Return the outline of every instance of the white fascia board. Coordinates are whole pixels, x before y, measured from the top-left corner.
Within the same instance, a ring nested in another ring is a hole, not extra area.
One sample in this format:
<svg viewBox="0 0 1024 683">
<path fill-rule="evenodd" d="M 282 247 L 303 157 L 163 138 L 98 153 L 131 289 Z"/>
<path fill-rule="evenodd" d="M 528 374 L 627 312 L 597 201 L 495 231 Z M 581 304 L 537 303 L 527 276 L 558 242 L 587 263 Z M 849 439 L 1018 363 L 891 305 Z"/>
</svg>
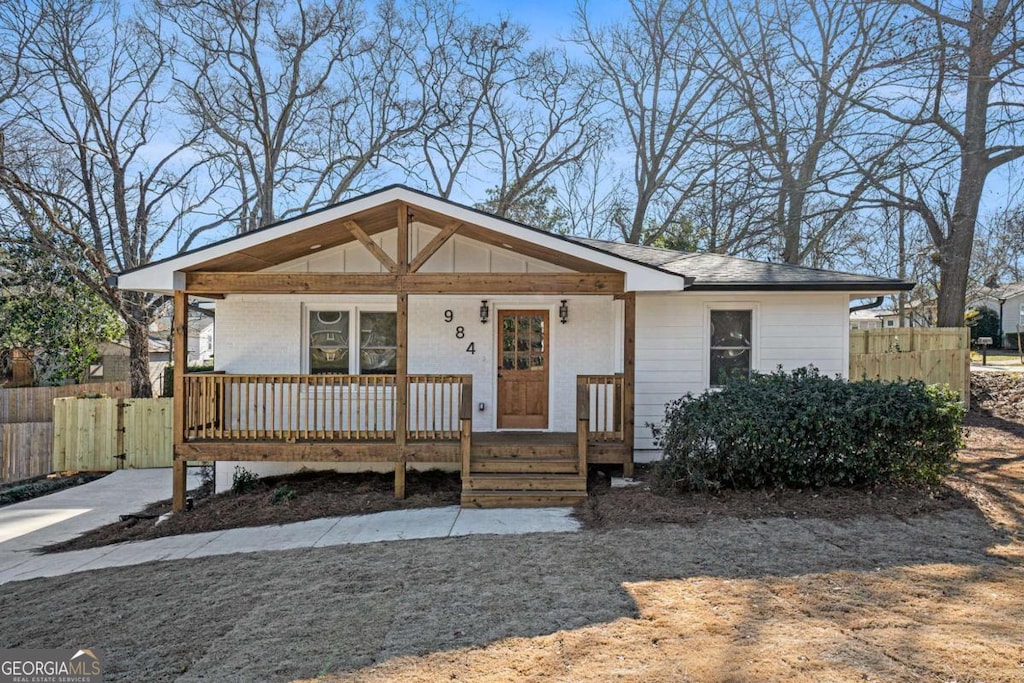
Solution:
<svg viewBox="0 0 1024 683">
<path fill-rule="evenodd" d="M 118 276 L 118 289 L 170 294 L 180 283 L 181 277 L 174 274 L 194 265 L 239 251 L 393 201 L 401 201 L 420 206 L 460 222 L 469 223 L 503 234 L 623 272 L 627 291 L 682 291 L 685 286 L 684 277 L 642 264 L 638 264 L 605 252 L 514 224 L 495 217 L 400 187 L 397 187 L 349 201 L 332 208 L 297 217 L 275 226 L 159 262 Z"/>
</svg>

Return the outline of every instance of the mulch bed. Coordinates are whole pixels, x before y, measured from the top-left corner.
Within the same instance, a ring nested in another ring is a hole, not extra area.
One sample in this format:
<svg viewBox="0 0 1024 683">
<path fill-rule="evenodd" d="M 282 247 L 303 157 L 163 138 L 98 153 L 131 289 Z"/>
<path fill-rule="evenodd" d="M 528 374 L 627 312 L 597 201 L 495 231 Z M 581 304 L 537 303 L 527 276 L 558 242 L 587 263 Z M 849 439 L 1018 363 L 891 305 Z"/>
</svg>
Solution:
<svg viewBox="0 0 1024 683">
<path fill-rule="evenodd" d="M 228 492 L 212 495 L 209 486 L 189 492 L 195 503 L 192 510 L 172 517 L 159 525 L 155 525 L 155 518 L 171 510 L 171 499 L 157 502 L 137 513 L 137 518 L 100 527 L 75 538 L 41 548 L 42 553 L 65 552 L 129 541 L 145 540 L 174 535 L 296 522 L 325 517 L 363 514 L 391 510 L 433 507 L 458 504 L 461 488 L 458 474 L 432 470 L 424 472 L 408 471 L 406 482 L 406 498 L 401 500 L 394 498 L 394 474 L 368 472 L 353 474 L 328 471 L 306 471 L 261 479 L 254 490 L 239 494 Z M 286 487 L 295 492 L 293 498 L 275 501 L 274 491 Z"/>
<path fill-rule="evenodd" d="M 971 386 L 972 411 L 984 415 L 993 415 L 1017 422 L 1024 421 L 1024 373 L 1002 372 L 971 373 Z"/>
<path fill-rule="evenodd" d="M 574 509 L 574 515 L 585 527 L 595 529 L 617 529 L 655 526 L 667 524 L 697 525 L 724 518 L 749 519 L 778 517 L 841 520 L 866 515 L 891 515 L 901 517 L 969 507 L 973 507 L 973 503 L 956 490 L 946 486 L 920 486 L 910 487 L 882 486 L 860 489 L 830 487 L 814 490 L 724 491 L 717 493 L 692 493 L 661 495 L 654 493 L 647 483 L 648 469 L 637 467 L 637 478 L 640 483 L 633 487 L 612 488 L 606 484 L 594 487 L 589 498 Z"/>
<path fill-rule="evenodd" d="M 574 510 L 575 516 L 589 529 L 614 529 L 669 524 L 697 525 L 718 518 L 753 519 L 771 517 L 847 519 L 863 515 L 889 515 L 901 517 L 976 506 L 976 502 L 964 495 L 967 491 L 959 477 L 952 478 L 949 486 L 880 486 L 862 489 L 828 488 L 813 490 L 723 491 L 715 494 L 705 493 L 674 494 L 665 496 L 654 493 L 647 484 L 648 472 L 645 467 L 637 467 L 638 486 L 626 488 L 609 488 L 606 478 L 593 483 L 591 496 Z M 992 448 L 1008 450 L 1020 447 L 1024 430 L 1024 373 L 974 373 L 972 377 L 972 408 L 965 421 L 968 445 L 961 459 L 968 458 L 971 448 Z"/>
</svg>

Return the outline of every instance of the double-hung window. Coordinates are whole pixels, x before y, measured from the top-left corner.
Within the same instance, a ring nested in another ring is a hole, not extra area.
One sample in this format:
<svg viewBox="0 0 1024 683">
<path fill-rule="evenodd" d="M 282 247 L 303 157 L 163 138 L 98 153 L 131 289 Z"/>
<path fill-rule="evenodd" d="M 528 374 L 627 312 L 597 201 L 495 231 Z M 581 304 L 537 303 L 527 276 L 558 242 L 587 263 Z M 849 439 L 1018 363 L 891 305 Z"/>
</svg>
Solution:
<svg viewBox="0 0 1024 683">
<path fill-rule="evenodd" d="M 392 311 L 313 310 L 308 312 L 308 349 L 307 354 L 308 370 L 309 374 L 395 374 L 397 353 L 397 324 L 396 313 Z"/>
<path fill-rule="evenodd" d="M 722 386 L 727 379 L 734 377 L 749 377 L 753 366 L 752 358 L 753 348 L 753 310 L 733 310 L 710 310 L 710 330 L 709 384 L 713 387 Z"/>
</svg>

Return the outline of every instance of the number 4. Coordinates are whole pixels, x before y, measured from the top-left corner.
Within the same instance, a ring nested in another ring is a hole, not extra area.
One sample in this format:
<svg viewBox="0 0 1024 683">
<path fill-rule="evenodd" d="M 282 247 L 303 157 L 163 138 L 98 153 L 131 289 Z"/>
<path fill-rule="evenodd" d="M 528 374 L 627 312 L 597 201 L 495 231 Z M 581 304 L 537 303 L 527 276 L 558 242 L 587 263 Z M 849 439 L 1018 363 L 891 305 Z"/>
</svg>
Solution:
<svg viewBox="0 0 1024 683">
<path fill-rule="evenodd" d="M 466 352 L 471 354 L 475 354 L 476 350 L 475 349 L 475 342 L 471 342 L 466 349 Z"/>
</svg>

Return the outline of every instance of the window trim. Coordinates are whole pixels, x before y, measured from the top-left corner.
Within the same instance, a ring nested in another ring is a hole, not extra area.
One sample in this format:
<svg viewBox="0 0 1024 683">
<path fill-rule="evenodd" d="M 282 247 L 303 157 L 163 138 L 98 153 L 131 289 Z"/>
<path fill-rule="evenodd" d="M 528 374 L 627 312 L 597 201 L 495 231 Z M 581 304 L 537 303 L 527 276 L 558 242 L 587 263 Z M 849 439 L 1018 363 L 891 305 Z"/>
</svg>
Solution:
<svg viewBox="0 0 1024 683">
<path fill-rule="evenodd" d="M 309 323 L 310 314 L 318 312 L 347 312 L 349 316 L 349 375 L 362 375 L 361 360 L 362 347 L 359 332 L 360 317 L 362 313 L 397 313 L 397 305 L 393 304 L 342 305 L 326 303 L 322 304 L 304 304 L 301 323 L 301 374 L 311 374 L 309 344 L 310 340 Z"/>
<path fill-rule="evenodd" d="M 735 301 L 727 302 L 705 302 L 702 320 L 702 355 L 701 359 L 702 375 L 702 384 L 706 390 L 719 390 L 719 386 L 712 386 L 710 377 L 711 369 L 711 311 L 751 311 L 751 334 L 750 367 L 751 372 L 760 371 L 760 350 L 761 346 L 760 323 L 760 306 L 759 302 Z"/>
</svg>

